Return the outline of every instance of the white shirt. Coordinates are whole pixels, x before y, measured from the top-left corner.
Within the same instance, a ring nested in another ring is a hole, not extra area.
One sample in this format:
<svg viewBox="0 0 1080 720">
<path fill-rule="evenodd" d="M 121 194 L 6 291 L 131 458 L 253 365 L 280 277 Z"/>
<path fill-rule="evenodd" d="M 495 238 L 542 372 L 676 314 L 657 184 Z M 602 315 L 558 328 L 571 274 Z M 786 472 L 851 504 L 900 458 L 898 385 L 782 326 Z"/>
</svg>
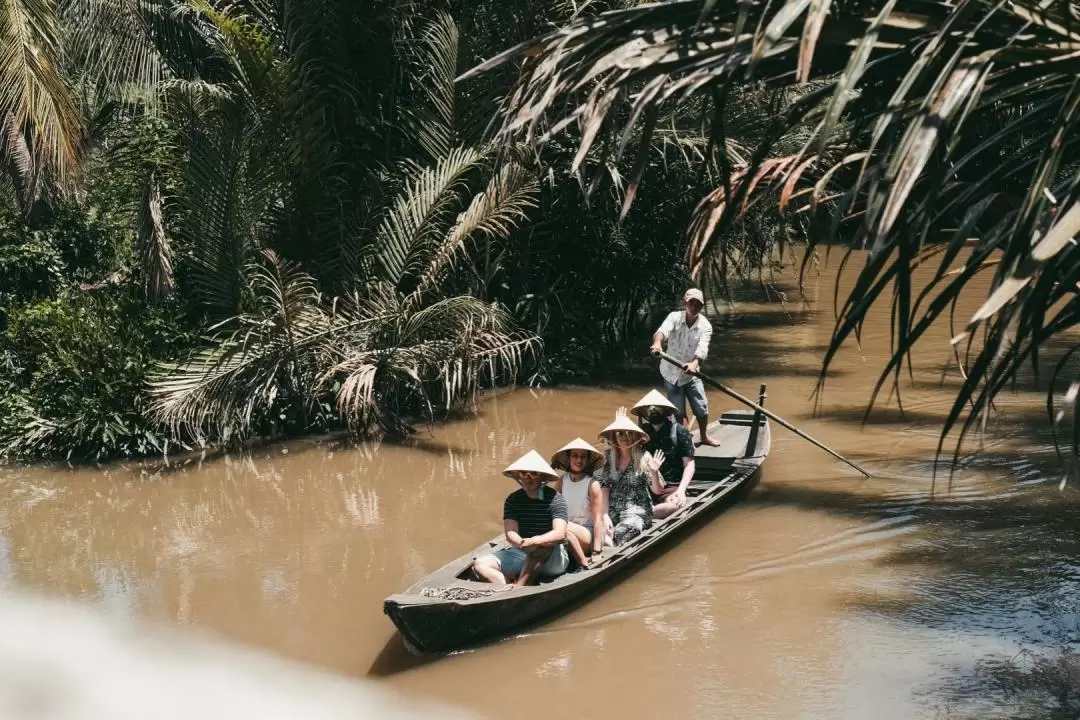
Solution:
<svg viewBox="0 0 1080 720">
<path fill-rule="evenodd" d="M 711 323 L 700 313 L 693 326 L 687 326 L 684 309 L 670 313 L 665 319 L 657 331 L 663 336 L 667 343 L 667 353 L 682 363 L 688 363 L 696 357 L 703 361 L 707 358 L 712 332 Z M 660 372 L 665 380 L 674 385 L 684 385 L 694 378 L 671 363 L 661 360 Z"/>
<path fill-rule="evenodd" d="M 593 479 L 591 475 L 585 474 L 581 480 L 575 482 L 568 472 L 563 472 L 562 493 L 567 504 L 569 521 L 585 526 L 592 526 L 592 518 L 590 508 L 589 487 Z"/>
</svg>

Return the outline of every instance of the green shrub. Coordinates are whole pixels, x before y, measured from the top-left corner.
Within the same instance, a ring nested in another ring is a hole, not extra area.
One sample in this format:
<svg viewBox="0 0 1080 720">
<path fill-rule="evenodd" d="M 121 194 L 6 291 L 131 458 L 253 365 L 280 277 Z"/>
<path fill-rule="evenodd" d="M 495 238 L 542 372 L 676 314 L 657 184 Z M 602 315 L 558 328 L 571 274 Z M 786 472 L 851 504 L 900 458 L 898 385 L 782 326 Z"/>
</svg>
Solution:
<svg viewBox="0 0 1080 720">
<path fill-rule="evenodd" d="M 94 293 L 76 293 L 66 298 L 25 303 L 9 308 L 7 326 L 0 338 L 0 366 L 4 367 L 0 390 L 0 455 L 15 459 L 45 458 L 90 461 L 167 451 L 176 442 L 166 440 L 159 427 L 147 419 L 144 378 L 156 359 L 175 354 L 194 340 L 179 330 L 171 310 L 147 308 L 124 288 L 114 288 Z"/>
<path fill-rule="evenodd" d="M 13 299 L 42 299 L 54 296 L 64 282 L 64 265 L 59 252 L 50 239 L 39 234 L 29 237 L 23 236 L 16 242 L 14 234 L 8 235 L 0 226 L 0 303 Z"/>
<path fill-rule="evenodd" d="M 111 272 L 117 264 L 118 248 L 110 239 L 124 234 L 109 225 L 99 212 L 74 205 L 67 205 L 51 209 L 47 217 L 40 219 L 32 226 L 12 210 L 0 210 L 0 307 L 7 303 L 54 298 L 74 285 L 99 281 Z"/>
</svg>

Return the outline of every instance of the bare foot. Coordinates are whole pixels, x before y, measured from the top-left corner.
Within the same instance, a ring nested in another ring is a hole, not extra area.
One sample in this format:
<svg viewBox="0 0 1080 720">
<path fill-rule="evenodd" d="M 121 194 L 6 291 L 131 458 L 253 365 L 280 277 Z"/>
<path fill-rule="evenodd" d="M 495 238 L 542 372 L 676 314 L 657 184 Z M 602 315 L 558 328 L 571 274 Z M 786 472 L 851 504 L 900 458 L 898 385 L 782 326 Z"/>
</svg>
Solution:
<svg viewBox="0 0 1080 720">
<path fill-rule="evenodd" d="M 699 445 L 711 446 L 715 447 L 720 445 L 721 443 L 707 436 L 706 436 L 701 439 Z"/>
</svg>

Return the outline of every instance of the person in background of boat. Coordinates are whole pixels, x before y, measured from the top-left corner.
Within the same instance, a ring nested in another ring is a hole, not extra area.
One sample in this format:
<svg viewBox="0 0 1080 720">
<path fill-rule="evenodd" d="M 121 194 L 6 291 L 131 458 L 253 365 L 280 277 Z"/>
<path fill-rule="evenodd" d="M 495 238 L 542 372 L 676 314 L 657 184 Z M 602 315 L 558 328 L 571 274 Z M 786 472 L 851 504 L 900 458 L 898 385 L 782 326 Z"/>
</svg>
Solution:
<svg viewBox="0 0 1080 720">
<path fill-rule="evenodd" d="M 522 487 L 506 497 L 503 513 L 505 537 L 510 546 L 495 553 L 477 557 L 473 563 L 473 571 L 484 581 L 505 585 L 509 580 L 516 586 L 527 585 L 541 576 L 554 577 L 567 571 L 568 557 L 565 547 L 568 517 L 567 507 L 564 497 L 546 484 L 559 478 L 558 473 L 533 449 L 505 469 L 503 474 L 515 480 Z"/>
<path fill-rule="evenodd" d="M 654 504 L 653 513 L 656 518 L 666 518 L 686 503 L 686 491 L 696 470 L 694 444 L 689 430 L 676 420 L 676 409 L 659 391 L 651 390 L 631 409 L 643 422 L 642 427 L 649 437 L 645 450 L 655 456 L 660 456 L 659 471 L 663 484 L 659 489 L 654 486 L 650 490 Z"/>
<path fill-rule="evenodd" d="M 700 428 L 701 443 L 707 445 L 717 444 L 708 434 L 708 402 L 702 379 L 696 375 L 707 356 L 712 333 L 711 323 L 701 313 L 704 306 L 703 292 L 692 287 L 684 294 L 684 310 L 670 312 L 654 334 L 651 350 L 654 354 L 663 350 L 663 342 L 667 341 L 667 353 L 684 365 L 681 369 L 661 359 L 660 371 L 663 378 L 666 396 L 675 408 L 678 421 L 687 425 L 685 409 L 688 401 Z"/>
<path fill-rule="evenodd" d="M 658 472 L 659 464 L 652 466 L 653 456 L 642 454 L 641 447 L 648 439 L 648 434 L 627 417 L 625 408 L 619 408 L 614 421 L 599 433 L 599 437 L 607 446 L 604 465 L 595 474 L 602 487 L 613 544 L 617 546 L 625 544 L 639 535 L 651 524 L 653 517 L 650 483 L 658 489 L 662 487 Z"/>
<path fill-rule="evenodd" d="M 569 520 L 567 528 L 567 542 L 574 557 L 582 568 L 587 567 L 589 563 L 600 559 L 605 527 L 605 508 L 600 484 L 594 479 L 594 473 L 604 464 L 604 455 L 582 438 L 576 438 L 554 454 L 551 459 L 551 465 L 558 471 L 564 471 L 559 479 L 553 483 L 552 487 L 563 496 L 567 504 Z M 584 550 L 590 547 L 591 555 L 587 557 Z"/>
</svg>

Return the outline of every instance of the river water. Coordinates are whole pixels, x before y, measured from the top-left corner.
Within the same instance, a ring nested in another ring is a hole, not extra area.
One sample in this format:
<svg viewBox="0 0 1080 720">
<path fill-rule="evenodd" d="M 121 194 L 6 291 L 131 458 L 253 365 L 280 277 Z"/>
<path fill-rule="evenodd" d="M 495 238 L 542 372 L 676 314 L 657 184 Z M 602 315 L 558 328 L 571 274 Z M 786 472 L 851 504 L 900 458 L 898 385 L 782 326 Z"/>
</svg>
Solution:
<svg viewBox="0 0 1080 720">
<path fill-rule="evenodd" d="M 774 278 L 787 303 L 750 289 L 738 304 L 712 313 L 716 329 L 706 370 L 751 397 L 767 382 L 769 407 L 875 473 L 871 481 L 775 424 L 772 453 L 747 497 L 578 609 L 515 638 L 433 661 L 419 662 L 403 650 L 380 601 L 500 529 L 501 499 L 514 488 L 499 470 L 532 446 L 548 454 L 577 434 L 592 440 L 619 404 L 631 405 L 649 385 L 511 391 L 489 397 L 476 417 L 435 427 L 402 445 L 369 443 L 357 446 L 311 440 L 169 469 L 139 464 L 80 470 L 0 469 L 0 584 L 95 601 L 110 611 L 188 626 L 351 676 L 368 677 L 410 695 L 444 700 L 484 716 L 549 717 L 552 712 L 626 717 L 877 718 L 1018 716 L 1056 679 L 1037 674 L 1033 659 L 1078 641 L 1077 493 L 1071 484 L 1059 490 L 1061 475 L 1044 421 L 1043 396 L 1025 388 L 1001 397 L 981 454 L 931 490 L 932 455 L 957 380 L 944 327 L 922 344 L 914 379 L 903 379 L 904 417 L 891 404 L 862 425 L 862 413 L 889 350 L 889 307 L 882 305 L 858 346 L 847 347 L 834 365 L 816 418 L 809 398 L 833 324 L 834 258 L 809 276 L 803 300 L 789 271 Z M 968 297 L 967 317 L 987 290 L 981 286 Z M 714 415 L 734 403 L 713 392 Z"/>
</svg>

